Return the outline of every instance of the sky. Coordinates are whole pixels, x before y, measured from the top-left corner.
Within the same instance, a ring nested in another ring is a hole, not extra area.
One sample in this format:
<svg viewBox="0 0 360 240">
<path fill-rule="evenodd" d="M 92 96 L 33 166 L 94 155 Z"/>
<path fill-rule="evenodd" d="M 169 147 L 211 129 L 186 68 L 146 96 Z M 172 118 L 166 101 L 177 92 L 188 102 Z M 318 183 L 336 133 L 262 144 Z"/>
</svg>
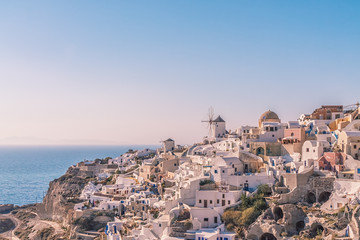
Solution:
<svg viewBox="0 0 360 240">
<path fill-rule="evenodd" d="M 244 125 L 256 125 L 260 115 L 270 109 L 276 112 L 283 121 L 295 120 L 303 113 L 310 113 L 322 104 L 352 104 L 359 101 L 360 77 L 360 1 L 281 1 L 257 0 L 217 1 L 207 0 L 189 1 L 70 1 L 1 1 L 0 9 L 0 144 L 49 144 L 82 145 L 155 144 L 170 137 L 180 144 L 189 144 L 201 140 L 208 132 L 206 125 L 200 121 L 205 120 L 210 106 L 227 121 L 227 129 L 234 129 Z"/>
</svg>

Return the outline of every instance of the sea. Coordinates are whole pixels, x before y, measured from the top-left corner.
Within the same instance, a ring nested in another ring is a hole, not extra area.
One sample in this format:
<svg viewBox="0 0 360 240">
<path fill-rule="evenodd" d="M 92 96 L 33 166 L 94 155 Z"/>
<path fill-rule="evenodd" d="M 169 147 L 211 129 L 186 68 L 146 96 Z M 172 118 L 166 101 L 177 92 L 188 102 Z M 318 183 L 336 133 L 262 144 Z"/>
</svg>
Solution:
<svg viewBox="0 0 360 240">
<path fill-rule="evenodd" d="M 70 166 L 75 164 L 84 160 L 93 160 L 97 158 L 117 157 L 128 151 L 129 149 L 138 150 L 146 148 L 155 149 L 159 146 L 146 146 L 137 145 L 133 146 L 0 146 L 0 204 L 9 204 L 22 205 L 41 202 L 49 187 L 49 182 L 63 175 Z"/>
</svg>

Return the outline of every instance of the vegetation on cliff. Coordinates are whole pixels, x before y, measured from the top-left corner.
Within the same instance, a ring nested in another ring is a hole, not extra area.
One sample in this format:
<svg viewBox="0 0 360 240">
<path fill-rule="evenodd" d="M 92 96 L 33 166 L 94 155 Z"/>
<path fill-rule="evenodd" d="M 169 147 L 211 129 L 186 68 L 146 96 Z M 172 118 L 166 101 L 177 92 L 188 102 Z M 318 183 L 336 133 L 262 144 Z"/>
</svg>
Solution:
<svg viewBox="0 0 360 240">
<path fill-rule="evenodd" d="M 252 196 L 248 197 L 244 194 L 241 197 L 241 203 L 234 207 L 226 209 L 222 217 L 224 222 L 227 229 L 235 231 L 239 236 L 241 236 L 245 228 L 249 227 L 268 207 L 268 205 L 263 197 L 268 194 L 271 190 L 268 185 L 261 185 L 258 189 L 257 193 Z"/>
</svg>

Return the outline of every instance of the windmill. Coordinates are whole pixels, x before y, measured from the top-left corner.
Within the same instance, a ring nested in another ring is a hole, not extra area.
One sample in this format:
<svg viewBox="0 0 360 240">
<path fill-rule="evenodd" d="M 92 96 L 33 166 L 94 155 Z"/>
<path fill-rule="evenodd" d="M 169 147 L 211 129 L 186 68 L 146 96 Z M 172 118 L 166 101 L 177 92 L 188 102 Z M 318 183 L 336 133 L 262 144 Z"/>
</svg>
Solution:
<svg viewBox="0 0 360 240">
<path fill-rule="evenodd" d="M 345 115 L 346 113 L 350 113 L 352 119 L 355 120 L 360 119 L 360 104 L 358 101 L 357 103 L 345 106 L 344 107 L 344 111 Z"/>
<path fill-rule="evenodd" d="M 344 109 L 348 110 L 353 111 L 359 108 L 360 104 L 358 101 L 357 103 L 345 106 L 344 105 Z"/>
<path fill-rule="evenodd" d="M 212 134 L 212 133 L 214 125 L 213 126 L 214 120 L 214 111 L 213 107 L 210 107 L 208 110 L 208 119 L 206 120 L 202 120 L 201 122 L 209 123 L 207 124 L 207 128 L 209 129 L 209 138 Z"/>
</svg>

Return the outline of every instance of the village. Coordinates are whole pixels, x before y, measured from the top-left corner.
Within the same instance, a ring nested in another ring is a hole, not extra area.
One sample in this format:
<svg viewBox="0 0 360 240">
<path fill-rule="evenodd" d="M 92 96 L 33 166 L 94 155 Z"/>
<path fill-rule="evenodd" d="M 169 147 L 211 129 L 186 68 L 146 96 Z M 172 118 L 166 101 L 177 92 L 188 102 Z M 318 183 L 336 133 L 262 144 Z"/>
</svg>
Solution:
<svg viewBox="0 0 360 240">
<path fill-rule="evenodd" d="M 335 105 L 323 105 L 309 114 L 303 114 L 295 121 L 282 122 L 277 113 L 269 110 L 260 115 L 257 126 L 242 126 L 233 131 L 227 129 L 225 120 L 220 116 L 213 117 L 211 113 L 206 121 L 209 128 L 209 135 L 205 137 L 201 143 L 185 146 L 176 145 L 172 138 L 162 141 L 162 147 L 158 149 L 131 150 L 117 158 L 98 161 L 87 161 L 76 164 L 83 176 L 91 179 L 82 191 L 79 202 L 74 205 L 75 219 L 80 219 L 96 210 L 113 211 L 114 221 L 107 222 L 104 231 L 107 240 L 158 240 L 227 240 L 244 239 L 263 240 L 286 239 L 359 239 L 360 224 L 360 108 L 358 103 L 349 106 Z"/>
</svg>

